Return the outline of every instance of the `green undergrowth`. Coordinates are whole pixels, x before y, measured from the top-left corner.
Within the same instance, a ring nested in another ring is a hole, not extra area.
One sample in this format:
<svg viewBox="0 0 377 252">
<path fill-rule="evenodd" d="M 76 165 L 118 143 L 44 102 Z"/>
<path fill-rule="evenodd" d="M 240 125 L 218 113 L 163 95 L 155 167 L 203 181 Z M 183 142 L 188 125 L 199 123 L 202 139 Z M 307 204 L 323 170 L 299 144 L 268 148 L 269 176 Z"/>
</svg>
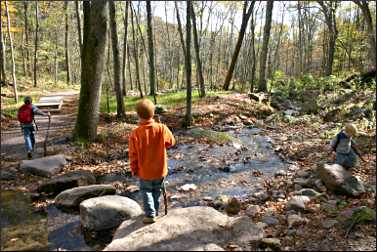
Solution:
<svg viewBox="0 0 377 252">
<path fill-rule="evenodd" d="M 164 93 L 157 96 L 157 104 L 162 105 L 168 108 L 172 108 L 176 107 L 185 106 L 186 102 L 186 91 L 177 91 L 179 92 Z M 116 112 L 116 100 L 115 96 L 109 97 L 109 109 L 107 106 L 107 98 L 104 93 L 101 97 L 100 108 L 100 112 Z M 130 97 L 124 97 L 125 107 L 126 111 L 134 111 L 136 103 L 140 100 L 140 96 L 134 96 Z M 207 97 L 222 95 L 230 93 L 226 91 L 215 91 L 211 92 L 207 92 Z M 192 99 L 193 103 L 197 102 L 200 99 L 197 91 L 192 91 Z M 154 102 L 153 96 L 145 96 L 145 97 Z"/>
</svg>

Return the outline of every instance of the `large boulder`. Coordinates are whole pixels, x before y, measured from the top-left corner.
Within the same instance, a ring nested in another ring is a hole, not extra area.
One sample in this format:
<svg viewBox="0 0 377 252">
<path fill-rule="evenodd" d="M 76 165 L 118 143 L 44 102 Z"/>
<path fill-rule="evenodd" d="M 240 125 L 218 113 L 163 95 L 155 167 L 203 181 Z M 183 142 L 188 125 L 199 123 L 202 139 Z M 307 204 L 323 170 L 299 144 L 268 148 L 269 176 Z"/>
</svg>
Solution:
<svg viewBox="0 0 377 252">
<path fill-rule="evenodd" d="M 111 185 L 90 185 L 88 186 L 81 186 L 66 190 L 57 195 L 55 199 L 55 205 L 59 208 L 77 208 L 81 202 L 88 199 L 105 195 L 112 195 L 116 193 L 116 188 Z"/>
<path fill-rule="evenodd" d="M 105 251 L 116 251 L 123 250 L 134 251 L 138 250 L 171 251 L 177 251 L 192 250 L 203 251 L 208 250 L 209 244 L 215 244 L 217 248 L 222 247 L 230 241 L 241 245 L 246 244 L 251 241 L 257 241 L 263 239 L 263 229 L 252 223 L 250 218 L 246 217 L 234 218 L 225 215 L 210 207 L 198 207 L 179 208 L 171 210 L 168 214 L 160 219 L 152 225 L 144 226 L 141 221 L 142 217 L 133 219 L 123 222 L 116 232 L 112 241 L 105 249 Z"/>
<path fill-rule="evenodd" d="M 104 196 L 88 199 L 80 203 L 80 217 L 81 223 L 84 228 L 88 230 L 98 231 L 110 229 L 115 228 L 121 224 L 125 220 L 141 215 L 143 212 L 138 203 L 135 201 L 126 197 L 115 195 L 107 195 L 109 196 Z"/>
<path fill-rule="evenodd" d="M 96 182 L 96 178 L 91 172 L 82 170 L 83 171 L 75 171 L 60 175 L 57 176 L 40 185 L 37 190 L 40 193 L 52 194 L 55 195 L 65 190 L 75 187 L 88 185 L 95 184 Z"/>
<path fill-rule="evenodd" d="M 361 180 L 357 177 L 353 176 L 348 172 L 340 165 L 336 164 L 328 165 L 330 164 L 325 164 L 318 167 L 318 174 L 321 179 L 327 188 L 337 194 L 352 196 L 356 197 L 366 192 L 363 184 Z"/>
<path fill-rule="evenodd" d="M 67 161 L 66 160 L 64 155 L 60 154 L 59 155 L 55 155 L 36 159 L 32 160 L 22 160 L 20 164 L 19 168 L 21 171 L 30 173 L 34 175 L 46 177 L 50 177 L 60 172 L 63 168 Z"/>
</svg>

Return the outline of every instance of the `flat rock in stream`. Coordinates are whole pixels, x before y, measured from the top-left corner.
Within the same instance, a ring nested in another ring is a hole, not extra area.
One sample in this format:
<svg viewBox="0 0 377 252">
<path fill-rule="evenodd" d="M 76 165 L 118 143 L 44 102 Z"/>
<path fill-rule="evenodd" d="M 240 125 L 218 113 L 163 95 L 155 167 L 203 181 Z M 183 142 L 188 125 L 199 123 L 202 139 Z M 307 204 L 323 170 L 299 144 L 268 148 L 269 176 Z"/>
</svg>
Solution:
<svg viewBox="0 0 377 252">
<path fill-rule="evenodd" d="M 111 185 L 91 185 L 87 186 L 81 186 L 66 190 L 57 195 L 55 199 L 55 205 L 60 208 L 75 208 L 79 206 L 81 202 L 88 199 L 105 195 L 112 195 L 116 193 L 115 187 Z"/>
<path fill-rule="evenodd" d="M 198 206 L 196 207 L 180 208 L 172 209 L 168 214 L 159 219 L 156 223 L 146 226 L 142 224 L 142 216 L 123 222 L 116 232 L 112 241 L 105 249 L 105 251 L 134 251 L 139 250 L 143 251 L 147 250 L 162 251 L 181 251 L 190 250 L 203 251 L 208 250 L 209 245 L 218 248 L 232 240 L 237 244 L 246 244 L 250 241 L 257 241 L 263 238 L 263 229 L 252 223 L 250 218 L 246 217 L 235 218 L 229 217 L 221 213 L 210 207 L 202 207 Z"/>
<path fill-rule="evenodd" d="M 65 190 L 76 187 L 80 186 L 84 186 L 94 184 L 96 183 L 96 179 L 92 173 L 91 172 L 82 170 L 83 171 L 78 171 L 68 172 L 68 173 L 56 176 L 39 186 L 37 190 L 40 193 L 44 193 L 51 194 L 55 195 Z"/>
<path fill-rule="evenodd" d="M 80 218 L 82 226 L 88 230 L 97 231 L 105 230 L 118 227 L 123 221 L 136 217 L 142 214 L 143 212 L 141 208 L 137 202 L 129 198 L 121 196 L 115 195 L 109 195 L 88 199 L 80 203 Z"/>
<path fill-rule="evenodd" d="M 50 156 L 36 159 L 32 160 L 22 160 L 20 163 L 19 169 L 24 172 L 27 172 L 38 176 L 49 177 L 58 173 L 62 170 L 66 162 L 65 156 L 61 154 L 58 155 Z"/>
<path fill-rule="evenodd" d="M 318 174 L 321 179 L 327 188 L 335 193 L 340 194 L 356 197 L 366 192 L 362 181 L 358 178 L 352 175 L 340 165 L 336 164 L 328 165 L 330 164 L 325 164 L 318 167 Z"/>
</svg>

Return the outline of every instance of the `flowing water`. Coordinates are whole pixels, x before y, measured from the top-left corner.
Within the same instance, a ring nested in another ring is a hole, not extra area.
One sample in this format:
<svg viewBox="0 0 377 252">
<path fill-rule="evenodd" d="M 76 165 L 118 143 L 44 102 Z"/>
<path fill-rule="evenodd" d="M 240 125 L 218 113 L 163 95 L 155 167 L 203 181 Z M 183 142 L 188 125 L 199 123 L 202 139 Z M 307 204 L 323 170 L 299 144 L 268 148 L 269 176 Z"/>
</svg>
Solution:
<svg viewBox="0 0 377 252">
<path fill-rule="evenodd" d="M 226 132 L 237 140 L 229 143 L 220 145 L 198 144 L 179 144 L 169 151 L 169 175 L 166 180 L 169 199 L 169 208 L 191 206 L 204 204 L 203 197 L 209 197 L 214 198 L 219 195 L 233 196 L 242 198 L 260 189 L 259 182 L 265 178 L 271 177 L 278 170 L 285 169 L 285 164 L 274 152 L 271 145 L 272 140 L 268 137 L 259 135 L 260 129 L 245 129 Z M 29 195 L 21 192 L 13 191 L 1 191 L 1 210 L 0 214 L 1 232 L 1 250 L 55 250 L 59 249 L 70 250 L 101 250 L 111 239 L 111 230 L 100 233 L 89 233 L 82 230 L 78 213 L 64 213 L 50 204 L 44 212 L 38 212 L 33 206 Z M 198 189 L 188 192 L 183 192 L 178 189 L 185 184 L 195 184 Z M 127 185 L 138 185 L 137 181 L 133 178 L 127 178 Z M 126 194 L 141 203 L 138 193 Z M 259 177 L 252 174 L 257 170 L 263 174 Z"/>
</svg>

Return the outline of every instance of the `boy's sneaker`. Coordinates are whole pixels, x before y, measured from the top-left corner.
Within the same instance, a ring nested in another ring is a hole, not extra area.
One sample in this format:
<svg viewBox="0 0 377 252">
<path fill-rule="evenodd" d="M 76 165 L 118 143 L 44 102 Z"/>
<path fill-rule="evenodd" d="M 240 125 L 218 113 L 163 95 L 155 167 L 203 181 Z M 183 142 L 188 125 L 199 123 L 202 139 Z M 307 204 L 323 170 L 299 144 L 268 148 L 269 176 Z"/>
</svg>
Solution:
<svg viewBox="0 0 377 252">
<path fill-rule="evenodd" d="M 33 153 L 29 152 L 27 154 L 28 159 L 32 159 L 32 154 Z"/>
<path fill-rule="evenodd" d="M 151 217 L 147 216 L 145 218 L 144 216 L 143 223 L 146 224 L 151 224 L 156 222 L 156 218 L 155 217 Z"/>
</svg>

